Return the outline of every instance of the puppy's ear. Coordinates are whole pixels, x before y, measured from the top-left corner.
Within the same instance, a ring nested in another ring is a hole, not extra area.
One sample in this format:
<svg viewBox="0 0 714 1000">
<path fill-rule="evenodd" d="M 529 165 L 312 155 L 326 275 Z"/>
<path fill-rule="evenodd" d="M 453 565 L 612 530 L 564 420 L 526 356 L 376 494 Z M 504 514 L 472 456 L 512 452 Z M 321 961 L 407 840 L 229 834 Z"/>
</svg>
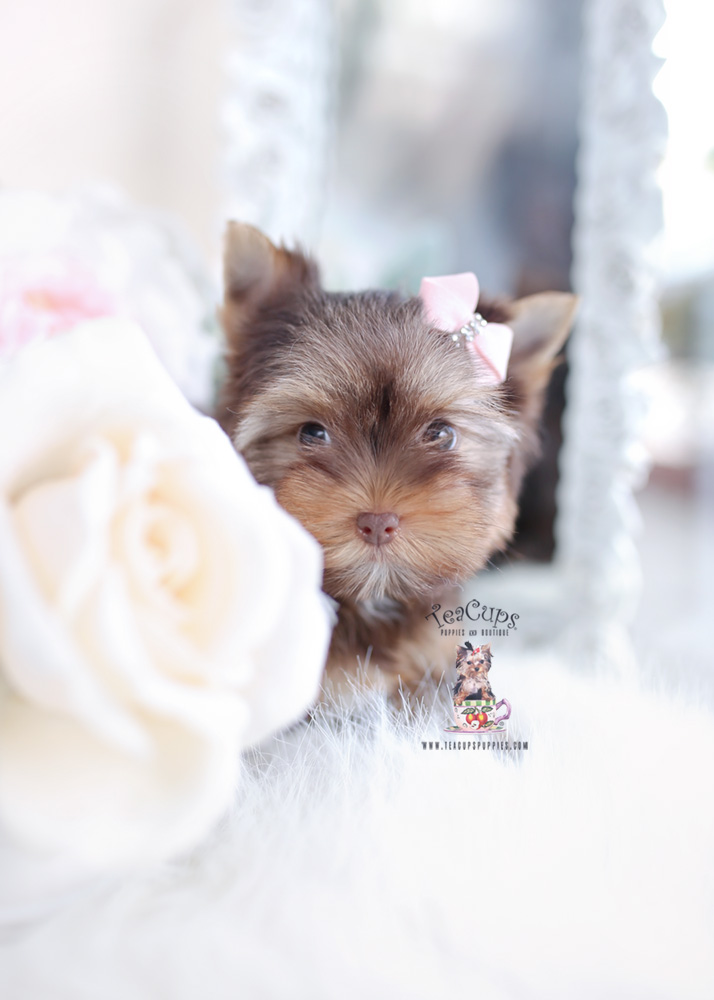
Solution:
<svg viewBox="0 0 714 1000">
<path fill-rule="evenodd" d="M 544 389 L 555 365 L 553 360 L 563 346 L 571 329 L 577 307 L 577 297 L 571 294 L 559 292 L 546 292 L 525 297 L 511 303 L 509 324 L 514 332 L 514 340 L 508 372 L 508 380 L 515 379 L 528 386 L 531 392 Z"/>
<path fill-rule="evenodd" d="M 276 247 L 259 229 L 245 223 L 229 222 L 226 233 L 224 251 L 224 304 L 221 318 L 229 346 L 236 349 L 247 326 L 264 307 L 278 303 L 303 288 L 319 288 L 319 275 L 315 263 L 299 251 L 289 251 L 284 247 Z"/>
<path fill-rule="evenodd" d="M 510 316 L 508 321 L 514 333 L 514 341 L 504 388 L 509 406 L 519 423 L 520 441 L 511 460 L 511 479 L 514 490 L 518 490 L 524 474 L 538 452 L 538 423 L 544 406 L 545 392 L 552 372 L 559 362 L 557 356 L 568 336 L 576 313 L 578 301 L 576 296 L 559 292 L 548 292 L 532 295 L 515 301 L 509 306 Z"/>
</svg>

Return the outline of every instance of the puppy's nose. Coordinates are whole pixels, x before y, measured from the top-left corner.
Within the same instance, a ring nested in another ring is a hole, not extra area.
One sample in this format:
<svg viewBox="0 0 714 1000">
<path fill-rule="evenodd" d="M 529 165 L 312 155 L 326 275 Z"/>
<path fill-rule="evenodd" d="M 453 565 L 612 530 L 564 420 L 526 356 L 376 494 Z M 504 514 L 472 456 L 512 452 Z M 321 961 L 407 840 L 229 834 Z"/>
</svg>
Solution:
<svg viewBox="0 0 714 1000">
<path fill-rule="evenodd" d="M 378 546 L 391 542 L 396 535 L 399 525 L 399 517 L 394 513 L 365 513 L 358 514 L 357 521 L 358 531 L 365 542 Z"/>
</svg>

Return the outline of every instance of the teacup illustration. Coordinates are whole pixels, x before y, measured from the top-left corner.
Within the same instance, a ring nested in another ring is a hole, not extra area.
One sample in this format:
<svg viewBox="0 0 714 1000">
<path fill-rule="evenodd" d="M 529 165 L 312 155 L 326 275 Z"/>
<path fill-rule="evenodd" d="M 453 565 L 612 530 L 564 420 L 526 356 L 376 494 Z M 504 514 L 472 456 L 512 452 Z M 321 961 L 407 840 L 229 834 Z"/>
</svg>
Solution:
<svg viewBox="0 0 714 1000">
<path fill-rule="evenodd" d="M 502 699 L 497 702 L 493 699 L 465 700 L 462 704 L 454 706 L 454 713 L 456 724 L 462 731 L 497 733 L 502 733 L 506 731 L 506 720 L 510 717 L 511 711 L 510 703 L 506 699 Z M 498 715 L 499 710 L 505 707 L 505 713 Z"/>
</svg>

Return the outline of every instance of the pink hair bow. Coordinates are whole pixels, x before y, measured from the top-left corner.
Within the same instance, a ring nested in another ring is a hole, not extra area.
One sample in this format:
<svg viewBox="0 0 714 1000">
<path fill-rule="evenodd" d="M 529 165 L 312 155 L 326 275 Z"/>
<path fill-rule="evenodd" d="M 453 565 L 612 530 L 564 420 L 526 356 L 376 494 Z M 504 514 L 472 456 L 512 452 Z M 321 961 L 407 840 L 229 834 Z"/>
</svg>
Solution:
<svg viewBox="0 0 714 1000">
<path fill-rule="evenodd" d="M 479 296 L 479 284 L 475 274 L 470 272 L 436 277 L 426 277 L 422 279 L 419 295 L 423 302 L 427 318 L 436 328 L 452 333 L 452 339 L 457 342 L 463 339 L 466 345 L 483 364 L 479 366 L 484 381 L 490 384 L 500 384 L 505 380 L 513 339 L 513 330 L 505 324 L 487 322 L 475 311 Z"/>
</svg>

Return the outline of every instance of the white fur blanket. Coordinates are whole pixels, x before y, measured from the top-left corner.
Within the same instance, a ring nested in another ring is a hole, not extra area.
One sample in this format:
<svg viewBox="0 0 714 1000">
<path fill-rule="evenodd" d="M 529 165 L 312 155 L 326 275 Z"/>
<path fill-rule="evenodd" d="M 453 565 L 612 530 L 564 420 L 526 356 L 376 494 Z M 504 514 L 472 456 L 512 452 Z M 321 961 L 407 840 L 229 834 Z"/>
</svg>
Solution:
<svg viewBox="0 0 714 1000">
<path fill-rule="evenodd" d="M 531 657 L 514 660 L 507 667 L 516 738 L 528 741 L 528 749 L 502 757 L 490 750 L 423 750 L 422 739 L 448 739 L 449 691 L 438 692 L 420 713 L 394 715 L 375 694 L 359 693 L 351 711 L 330 706 L 249 756 L 232 816 L 194 856 L 89 895 L 39 924 L 5 933 L 0 952 L 0 996 L 5 1000 L 214 1000 L 450 997 L 568 1000 L 708 998 L 714 995 L 712 951 L 714 936 L 712 765 L 714 761 L 714 716 L 693 699 L 573 674 L 553 663 Z"/>
</svg>

